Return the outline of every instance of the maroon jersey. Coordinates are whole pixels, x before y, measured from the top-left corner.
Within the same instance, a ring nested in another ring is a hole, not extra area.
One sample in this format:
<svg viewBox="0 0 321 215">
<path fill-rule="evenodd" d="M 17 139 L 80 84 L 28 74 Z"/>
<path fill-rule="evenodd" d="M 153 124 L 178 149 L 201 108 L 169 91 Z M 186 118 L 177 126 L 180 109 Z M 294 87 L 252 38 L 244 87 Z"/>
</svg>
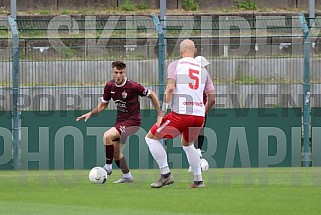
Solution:
<svg viewBox="0 0 321 215">
<path fill-rule="evenodd" d="M 139 96 L 143 97 L 149 95 L 149 90 L 138 83 L 134 81 L 130 80 L 126 78 L 125 82 L 121 85 L 116 85 L 114 80 L 109 81 L 105 86 L 102 101 L 105 102 L 110 101 L 108 100 L 113 99 L 117 108 L 117 115 L 116 122 L 123 121 L 129 119 L 140 121 L 141 119 L 140 113 L 140 109 Z"/>
<path fill-rule="evenodd" d="M 203 96 L 203 104 L 205 105 L 207 101 L 207 95 L 204 91 Z"/>
</svg>

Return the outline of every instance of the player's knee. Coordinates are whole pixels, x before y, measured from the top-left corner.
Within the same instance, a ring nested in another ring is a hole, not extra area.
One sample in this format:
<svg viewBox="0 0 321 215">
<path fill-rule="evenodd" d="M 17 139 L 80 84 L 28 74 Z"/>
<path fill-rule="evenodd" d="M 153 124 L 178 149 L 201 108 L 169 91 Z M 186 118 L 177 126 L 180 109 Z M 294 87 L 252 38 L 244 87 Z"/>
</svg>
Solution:
<svg viewBox="0 0 321 215">
<path fill-rule="evenodd" d="M 109 133 L 104 133 L 104 144 L 107 145 L 112 145 L 113 143 L 113 139 L 115 138 L 113 138 L 109 135 L 107 134 Z"/>
<path fill-rule="evenodd" d="M 154 139 L 154 136 L 151 132 L 150 130 L 145 137 L 145 140 L 147 138 Z"/>
<path fill-rule="evenodd" d="M 122 157 L 123 156 L 122 153 L 116 152 L 114 152 L 114 160 L 120 160 Z"/>
</svg>

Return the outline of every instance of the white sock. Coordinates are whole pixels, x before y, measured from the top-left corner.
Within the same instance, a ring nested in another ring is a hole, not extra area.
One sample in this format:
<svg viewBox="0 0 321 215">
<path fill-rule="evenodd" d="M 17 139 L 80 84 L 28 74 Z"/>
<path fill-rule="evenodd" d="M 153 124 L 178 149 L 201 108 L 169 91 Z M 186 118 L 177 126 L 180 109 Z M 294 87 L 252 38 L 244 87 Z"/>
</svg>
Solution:
<svg viewBox="0 0 321 215">
<path fill-rule="evenodd" d="M 201 149 L 196 149 L 200 158 L 202 158 Z"/>
<path fill-rule="evenodd" d="M 168 165 L 167 159 L 167 155 L 165 150 L 159 140 L 152 139 L 147 137 L 145 137 L 146 142 L 153 157 L 157 163 L 161 171 L 161 174 L 166 174 L 170 172 Z"/>
<path fill-rule="evenodd" d="M 112 170 L 112 164 L 105 164 L 105 168 L 109 171 Z"/>
<path fill-rule="evenodd" d="M 131 178 L 132 176 L 130 172 L 129 172 L 125 174 L 123 174 L 123 177 L 127 178 Z"/>
<path fill-rule="evenodd" d="M 194 181 L 202 181 L 202 176 L 201 172 L 200 159 L 199 155 L 193 144 L 189 146 L 183 146 L 183 148 L 187 157 L 187 159 L 193 171 L 194 177 Z"/>
</svg>

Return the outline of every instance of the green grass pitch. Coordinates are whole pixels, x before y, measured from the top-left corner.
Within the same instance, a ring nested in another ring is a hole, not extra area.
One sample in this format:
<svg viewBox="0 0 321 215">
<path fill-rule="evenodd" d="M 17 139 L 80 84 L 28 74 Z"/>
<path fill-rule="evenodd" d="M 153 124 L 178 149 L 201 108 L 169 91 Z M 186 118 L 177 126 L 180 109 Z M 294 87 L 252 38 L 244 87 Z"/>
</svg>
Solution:
<svg viewBox="0 0 321 215">
<path fill-rule="evenodd" d="M 6 215 L 17 214 L 29 215 L 44 214 L 49 215 L 53 214 L 84 215 L 108 214 L 119 215 L 171 215 L 210 214 L 227 215 L 244 214 L 267 215 L 286 214 L 293 215 L 297 214 L 316 215 L 321 214 L 321 168 L 312 167 L 308 168 L 262 168 L 240 169 L 236 168 L 226 169 L 211 169 L 202 175 L 207 187 L 202 189 L 187 189 L 193 179 L 192 174 L 188 173 L 186 169 L 172 169 L 175 180 L 175 184 L 158 189 L 152 189 L 148 186 L 159 176 L 159 170 L 132 170 L 135 180 L 133 184 L 113 184 L 121 175 L 119 170 L 115 169 L 104 185 L 91 184 L 88 179 L 88 170 L 44 171 L 0 171 L 0 214 Z"/>
</svg>

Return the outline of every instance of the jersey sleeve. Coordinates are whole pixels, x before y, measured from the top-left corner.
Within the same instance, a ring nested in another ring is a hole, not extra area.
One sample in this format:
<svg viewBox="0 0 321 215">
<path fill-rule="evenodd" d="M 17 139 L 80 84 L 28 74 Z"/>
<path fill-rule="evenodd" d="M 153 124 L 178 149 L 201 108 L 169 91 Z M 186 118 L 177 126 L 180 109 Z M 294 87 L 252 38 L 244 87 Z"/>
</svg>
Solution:
<svg viewBox="0 0 321 215">
<path fill-rule="evenodd" d="M 173 62 L 172 62 L 168 65 L 167 72 L 167 77 L 168 79 L 172 79 L 176 81 L 177 77 L 176 70 L 178 64 L 178 60 L 177 60 Z"/>
<path fill-rule="evenodd" d="M 109 83 L 107 83 L 104 88 L 104 92 L 102 98 L 101 97 L 101 102 L 106 103 L 110 101 L 111 97 L 111 91 L 109 85 Z"/>
<path fill-rule="evenodd" d="M 211 77 L 206 69 L 203 69 L 206 71 L 207 77 L 204 90 L 205 93 L 210 91 L 215 90 L 215 88 L 212 80 Z"/>
<path fill-rule="evenodd" d="M 137 91 L 138 95 L 142 97 L 144 97 L 149 96 L 150 92 L 150 90 L 138 83 L 135 83 L 134 86 Z"/>
</svg>

